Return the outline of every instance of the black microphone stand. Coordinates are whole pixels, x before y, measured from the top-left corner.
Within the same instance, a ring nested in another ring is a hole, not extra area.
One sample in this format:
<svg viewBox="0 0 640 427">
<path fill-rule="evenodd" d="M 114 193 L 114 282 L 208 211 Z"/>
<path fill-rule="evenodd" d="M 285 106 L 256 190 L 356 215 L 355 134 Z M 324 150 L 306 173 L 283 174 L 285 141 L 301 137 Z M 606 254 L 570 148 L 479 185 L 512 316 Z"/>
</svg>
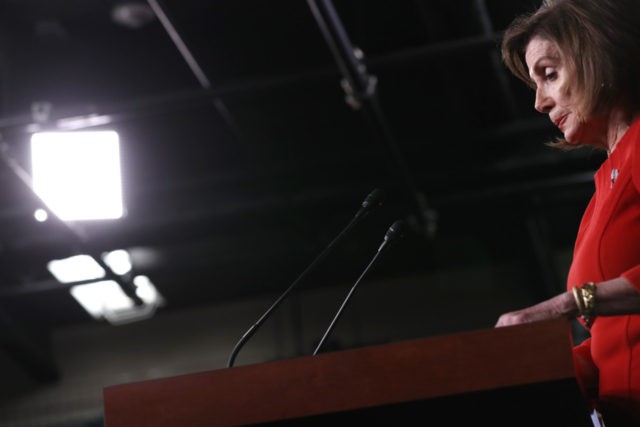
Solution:
<svg viewBox="0 0 640 427">
<path fill-rule="evenodd" d="M 394 222 L 388 230 L 382 243 L 376 253 L 352 287 L 343 301 L 341 305 L 324 334 L 312 355 L 316 355 L 333 329 L 341 315 L 343 310 L 362 279 L 377 259 L 383 250 L 392 239 L 401 235 L 402 232 L 403 222 L 400 220 Z"/>
<path fill-rule="evenodd" d="M 337 243 L 342 240 L 345 235 L 373 208 L 381 204 L 381 200 L 382 190 L 376 189 L 370 193 L 362 204 L 362 207 L 347 225 L 331 242 L 297 278 L 280 296 L 269 308 L 245 333 L 236 344 L 228 360 L 227 367 L 232 367 L 239 351 L 246 342 L 266 320 L 270 315 L 299 283 L 305 277 L 323 260 Z"/>
</svg>

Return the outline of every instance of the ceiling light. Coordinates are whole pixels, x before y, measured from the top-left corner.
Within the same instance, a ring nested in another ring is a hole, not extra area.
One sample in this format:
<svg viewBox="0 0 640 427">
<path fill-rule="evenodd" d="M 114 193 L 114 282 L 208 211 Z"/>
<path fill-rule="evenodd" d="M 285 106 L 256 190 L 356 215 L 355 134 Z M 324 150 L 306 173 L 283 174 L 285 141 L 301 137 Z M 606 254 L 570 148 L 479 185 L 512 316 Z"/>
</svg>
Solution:
<svg viewBox="0 0 640 427">
<path fill-rule="evenodd" d="M 114 273 L 122 276 L 128 273 L 132 270 L 132 266 L 131 261 L 129 254 L 126 250 L 120 249 L 121 250 L 116 250 L 106 253 L 103 257 L 104 261 Z"/>
<path fill-rule="evenodd" d="M 47 265 L 49 271 L 60 283 L 71 283 L 81 281 L 100 279 L 105 277 L 106 272 L 90 255 L 77 255 L 64 259 L 50 261 Z"/>
<path fill-rule="evenodd" d="M 141 298 L 146 304 L 158 306 L 163 306 L 165 303 L 164 299 L 160 293 L 157 290 L 151 281 L 147 276 L 139 275 L 134 278 L 133 282 L 136 287 L 136 292 L 137 296 Z"/>
<path fill-rule="evenodd" d="M 96 320 L 104 319 L 112 324 L 117 325 L 138 321 L 152 317 L 157 307 L 164 305 L 164 300 L 150 281 L 146 276 L 137 276 L 134 280 L 137 295 L 143 300 L 144 304 L 136 306 L 117 283 L 111 280 L 75 285 L 70 288 L 70 293 L 83 308 Z"/>
<path fill-rule="evenodd" d="M 32 174 L 33 189 L 54 214 L 63 220 L 79 220 L 114 219 L 122 217 L 124 211 L 122 197 L 119 141 L 118 134 L 114 131 L 102 131 L 86 132 L 45 132 L 33 134 L 31 140 Z"/>
<path fill-rule="evenodd" d="M 39 222 L 45 222 L 48 218 L 48 214 L 46 210 L 44 209 L 39 208 L 34 211 L 34 218 Z"/>
<path fill-rule="evenodd" d="M 84 282 L 94 280 L 93 282 L 79 284 L 71 286 L 69 290 L 74 299 L 96 320 L 104 319 L 113 324 L 123 324 L 148 318 L 152 316 L 157 308 L 165 304 L 165 300 L 147 276 L 140 275 L 133 278 L 133 283 L 137 296 L 142 300 L 143 304 L 135 305 L 134 301 L 123 291 L 121 286 L 115 280 L 102 280 L 106 274 L 105 270 L 90 255 L 77 255 L 64 259 L 50 261 L 47 266 L 52 275 L 62 283 Z M 119 275 L 123 275 L 131 272 L 131 265 L 129 255 L 126 250 L 116 250 L 105 254 L 103 258 L 105 262 L 113 272 Z"/>
<path fill-rule="evenodd" d="M 119 285 L 114 281 L 108 280 L 73 286 L 69 289 L 71 294 L 94 319 L 101 319 L 105 312 L 115 312 L 128 309 L 132 309 L 134 305 L 133 301 L 124 293 Z"/>
</svg>

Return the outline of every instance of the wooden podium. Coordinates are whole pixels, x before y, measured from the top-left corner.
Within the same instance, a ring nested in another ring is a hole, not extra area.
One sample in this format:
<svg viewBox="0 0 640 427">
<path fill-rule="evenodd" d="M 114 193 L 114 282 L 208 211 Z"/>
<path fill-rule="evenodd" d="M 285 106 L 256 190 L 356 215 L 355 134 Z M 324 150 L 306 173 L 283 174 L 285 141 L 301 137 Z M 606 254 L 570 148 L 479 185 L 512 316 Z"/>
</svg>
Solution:
<svg viewBox="0 0 640 427">
<path fill-rule="evenodd" d="M 324 426 L 330 423 L 356 421 L 368 426 L 429 425 L 465 426 L 470 425 L 515 426 L 592 426 L 588 409 L 579 391 L 573 369 L 569 322 L 558 320 L 524 325 L 480 330 L 301 357 L 106 387 L 104 391 L 104 427 L 201 427 L 243 425 Z"/>
</svg>

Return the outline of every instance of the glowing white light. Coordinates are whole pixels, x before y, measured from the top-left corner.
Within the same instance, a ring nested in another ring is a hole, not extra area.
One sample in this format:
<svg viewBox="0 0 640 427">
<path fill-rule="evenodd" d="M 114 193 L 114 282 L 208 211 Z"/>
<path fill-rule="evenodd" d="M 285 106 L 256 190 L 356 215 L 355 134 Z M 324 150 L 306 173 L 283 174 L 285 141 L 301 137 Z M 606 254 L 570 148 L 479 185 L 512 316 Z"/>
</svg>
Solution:
<svg viewBox="0 0 640 427">
<path fill-rule="evenodd" d="M 48 218 L 48 213 L 43 209 L 37 209 L 34 213 L 34 218 L 39 222 L 45 222 Z"/>
<path fill-rule="evenodd" d="M 46 132 L 32 134 L 31 145 L 33 190 L 61 220 L 115 219 L 122 217 L 124 211 L 122 197 L 119 141 L 118 134 L 113 131 L 100 131 L 96 132 Z"/>
<path fill-rule="evenodd" d="M 123 292 L 121 287 L 114 281 L 102 281 L 72 286 L 70 292 L 79 304 L 94 318 L 98 320 L 102 318 L 115 325 L 146 319 L 153 316 L 157 307 L 164 305 L 164 300 L 146 276 L 137 276 L 134 280 L 137 295 L 143 300 L 144 304 L 138 306 Z"/>
<path fill-rule="evenodd" d="M 155 287 L 147 276 L 139 275 L 134 278 L 133 282 L 136 286 L 136 292 L 137 296 L 141 298 L 146 304 L 152 304 L 158 306 L 164 305 L 164 300 L 162 296 L 157 291 Z"/>
<path fill-rule="evenodd" d="M 104 255 L 103 258 L 105 262 L 111 269 L 115 273 L 119 275 L 124 275 L 132 270 L 132 266 L 129 254 L 126 250 L 114 250 Z"/>
<path fill-rule="evenodd" d="M 48 263 L 48 269 L 60 282 L 65 283 L 93 280 L 98 281 L 75 285 L 70 288 L 70 293 L 94 319 L 104 319 L 113 324 L 122 324 L 145 319 L 153 316 L 157 307 L 163 306 L 165 301 L 147 276 L 136 276 L 133 280 L 136 294 L 142 300 L 142 304 L 138 305 L 123 291 L 119 283 L 112 280 L 98 280 L 105 277 L 106 273 L 96 260 L 88 255 L 78 255 L 60 260 L 53 260 Z M 103 255 L 104 262 L 117 274 L 122 275 L 128 273 L 131 269 L 130 257 L 126 250 L 116 250 Z"/>
<path fill-rule="evenodd" d="M 71 294 L 84 308 L 90 315 L 96 319 L 102 318 L 106 312 L 116 312 L 122 310 L 133 309 L 134 305 L 133 301 L 124 293 L 119 285 L 114 281 L 109 280 L 73 286 L 69 289 Z"/>
<path fill-rule="evenodd" d="M 70 283 L 79 281 L 99 279 L 105 277 L 106 272 L 93 258 L 88 255 L 78 255 L 60 260 L 53 260 L 48 263 L 47 267 L 50 272 L 56 279 L 62 283 Z"/>
</svg>

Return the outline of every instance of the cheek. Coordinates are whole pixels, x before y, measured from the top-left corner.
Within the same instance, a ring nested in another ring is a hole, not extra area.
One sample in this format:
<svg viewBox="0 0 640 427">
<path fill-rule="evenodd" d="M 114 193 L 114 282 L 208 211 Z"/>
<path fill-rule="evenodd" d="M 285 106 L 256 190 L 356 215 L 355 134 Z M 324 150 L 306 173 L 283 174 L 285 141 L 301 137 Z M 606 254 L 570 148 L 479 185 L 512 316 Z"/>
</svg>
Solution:
<svg viewBox="0 0 640 427">
<path fill-rule="evenodd" d="M 559 86 L 559 91 L 558 93 L 559 99 L 558 103 L 564 107 L 576 113 L 579 113 L 579 101 L 574 94 L 577 93 L 573 89 L 571 84 L 565 82 Z"/>
<path fill-rule="evenodd" d="M 561 91 L 558 95 L 558 105 L 573 112 L 577 112 L 577 101 L 572 95 L 571 90 Z"/>
</svg>

